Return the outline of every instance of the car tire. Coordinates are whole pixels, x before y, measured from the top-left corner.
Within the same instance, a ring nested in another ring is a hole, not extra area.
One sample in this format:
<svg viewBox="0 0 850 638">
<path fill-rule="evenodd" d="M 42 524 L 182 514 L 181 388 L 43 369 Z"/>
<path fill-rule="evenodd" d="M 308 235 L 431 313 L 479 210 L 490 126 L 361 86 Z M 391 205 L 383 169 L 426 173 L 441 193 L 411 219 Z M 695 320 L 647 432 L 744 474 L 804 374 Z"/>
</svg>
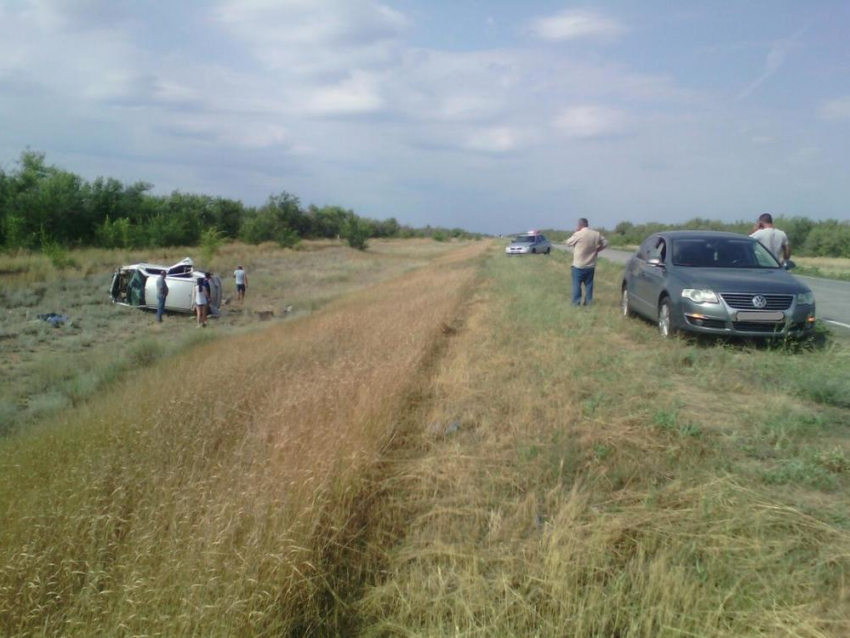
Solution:
<svg viewBox="0 0 850 638">
<path fill-rule="evenodd" d="M 545 255 L 549 255 L 551 251 L 551 248 L 547 248 L 545 252 Z"/>
<path fill-rule="evenodd" d="M 531 252 L 532 254 L 536 254 L 537 253 L 536 248 L 532 248 Z"/>
<path fill-rule="evenodd" d="M 659 305 L 657 327 L 662 338 L 669 338 L 675 335 L 675 330 L 672 324 L 671 311 L 671 305 L 668 297 L 664 297 L 661 301 Z"/>
<path fill-rule="evenodd" d="M 622 289 L 621 302 L 621 309 L 623 317 L 627 318 L 632 317 L 635 315 L 634 311 L 631 309 L 629 296 L 628 291 L 626 286 L 624 285 Z"/>
</svg>

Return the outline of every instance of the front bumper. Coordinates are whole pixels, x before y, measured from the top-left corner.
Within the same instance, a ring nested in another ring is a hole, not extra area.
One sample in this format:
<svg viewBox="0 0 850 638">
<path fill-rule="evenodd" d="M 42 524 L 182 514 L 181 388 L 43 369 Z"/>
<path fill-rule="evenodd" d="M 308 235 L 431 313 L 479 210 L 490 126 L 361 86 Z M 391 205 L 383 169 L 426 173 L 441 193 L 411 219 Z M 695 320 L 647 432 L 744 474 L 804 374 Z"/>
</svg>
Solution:
<svg viewBox="0 0 850 638">
<path fill-rule="evenodd" d="M 815 304 L 798 304 L 795 300 L 788 309 L 771 311 L 747 310 L 732 308 L 721 299 L 719 303 L 705 303 L 699 304 L 684 298 L 680 300 L 681 310 L 677 327 L 682 330 L 695 333 L 747 337 L 775 337 L 804 336 L 813 332 L 815 325 Z"/>
</svg>

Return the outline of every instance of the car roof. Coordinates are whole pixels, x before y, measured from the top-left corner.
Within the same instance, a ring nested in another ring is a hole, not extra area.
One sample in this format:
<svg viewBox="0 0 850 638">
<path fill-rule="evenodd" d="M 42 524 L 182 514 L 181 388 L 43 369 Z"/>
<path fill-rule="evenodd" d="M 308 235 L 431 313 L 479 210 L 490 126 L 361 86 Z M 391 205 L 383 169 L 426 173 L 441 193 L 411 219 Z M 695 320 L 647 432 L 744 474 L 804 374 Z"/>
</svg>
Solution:
<svg viewBox="0 0 850 638">
<path fill-rule="evenodd" d="M 723 231 L 678 230 L 673 230 L 669 231 L 660 231 L 652 235 L 660 235 L 672 239 L 700 239 L 723 238 L 750 239 L 755 242 L 755 240 L 746 235 Z"/>
</svg>

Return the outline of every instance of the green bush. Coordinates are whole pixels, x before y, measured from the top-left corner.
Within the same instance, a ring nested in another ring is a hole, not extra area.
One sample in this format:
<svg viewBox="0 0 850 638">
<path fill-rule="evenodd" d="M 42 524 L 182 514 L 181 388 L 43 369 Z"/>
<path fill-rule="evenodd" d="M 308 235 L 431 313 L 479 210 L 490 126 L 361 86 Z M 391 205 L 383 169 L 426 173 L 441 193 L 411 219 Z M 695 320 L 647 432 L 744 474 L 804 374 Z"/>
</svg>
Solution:
<svg viewBox="0 0 850 638">
<path fill-rule="evenodd" d="M 55 242 L 48 242 L 42 246 L 42 251 L 50 260 L 53 266 L 58 270 L 62 270 L 77 267 L 77 263 L 69 254 L 67 250 Z"/>
<path fill-rule="evenodd" d="M 210 263 L 220 248 L 223 243 L 223 235 L 218 229 L 210 228 L 202 232 L 200 242 L 202 258 L 206 264 Z"/>
<path fill-rule="evenodd" d="M 370 230 L 369 225 L 365 223 L 362 219 L 356 218 L 351 218 L 343 227 L 342 237 L 346 240 L 349 246 L 358 250 L 366 250 L 368 247 L 368 241 Z"/>
<path fill-rule="evenodd" d="M 151 365 L 163 356 L 163 347 L 157 342 L 150 340 L 143 340 L 133 345 L 128 354 L 128 359 L 130 364 L 135 367 L 145 367 Z"/>
</svg>

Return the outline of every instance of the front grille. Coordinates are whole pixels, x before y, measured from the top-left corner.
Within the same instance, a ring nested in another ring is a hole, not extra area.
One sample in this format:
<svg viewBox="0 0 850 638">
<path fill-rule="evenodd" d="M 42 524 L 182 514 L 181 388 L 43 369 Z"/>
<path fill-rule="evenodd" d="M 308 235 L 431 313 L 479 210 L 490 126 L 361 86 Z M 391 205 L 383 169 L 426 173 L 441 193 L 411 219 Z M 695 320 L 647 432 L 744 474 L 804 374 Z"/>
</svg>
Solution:
<svg viewBox="0 0 850 638">
<path fill-rule="evenodd" d="M 748 332 L 771 333 L 781 333 L 785 328 L 785 322 L 734 322 L 733 326 L 736 331 Z"/>
<path fill-rule="evenodd" d="M 786 310 L 790 308 L 792 304 L 794 296 L 786 294 L 761 294 L 767 302 L 766 306 L 757 308 L 752 302 L 758 293 L 720 293 L 723 300 L 731 307 L 736 309 L 749 310 L 757 309 L 760 310 Z"/>
</svg>

